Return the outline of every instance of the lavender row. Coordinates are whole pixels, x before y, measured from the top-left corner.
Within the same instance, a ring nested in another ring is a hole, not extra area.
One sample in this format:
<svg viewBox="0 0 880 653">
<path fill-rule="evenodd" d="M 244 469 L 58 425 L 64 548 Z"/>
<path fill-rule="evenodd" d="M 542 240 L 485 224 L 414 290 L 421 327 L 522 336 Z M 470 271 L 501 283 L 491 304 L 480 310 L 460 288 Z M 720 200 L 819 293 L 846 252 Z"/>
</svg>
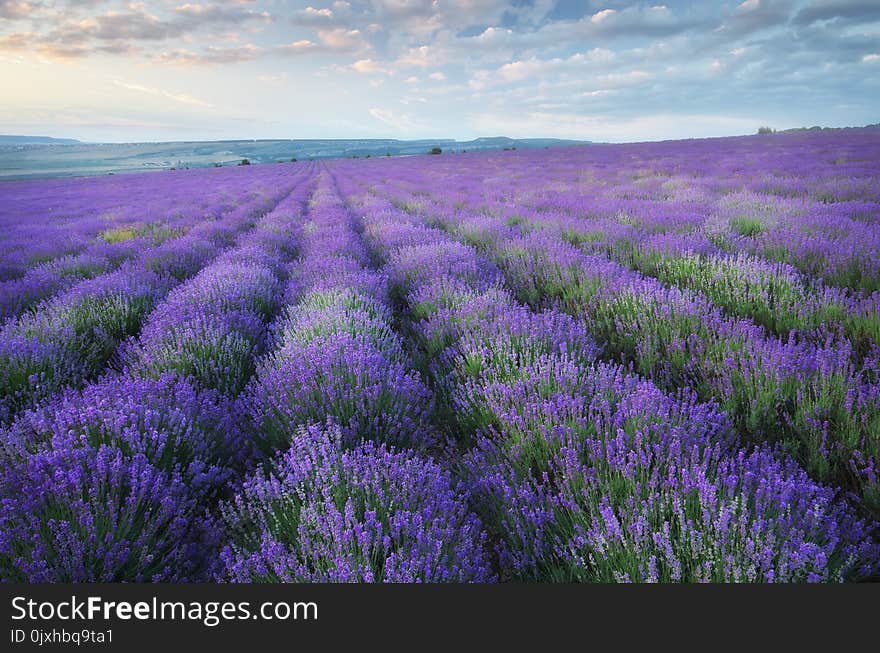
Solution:
<svg viewBox="0 0 880 653">
<path fill-rule="evenodd" d="M 699 194 L 692 179 L 662 184 L 671 195 L 635 199 L 616 196 L 617 185 L 595 187 L 582 183 L 583 167 L 562 157 L 565 167 L 556 159 L 542 163 L 544 173 L 558 190 L 548 191 L 514 163 L 507 164 L 503 175 L 479 177 L 482 170 L 463 170 L 431 171 L 432 180 L 419 171 L 394 176 L 401 189 L 425 194 L 426 189 L 439 189 L 430 195 L 448 207 L 467 207 L 508 220 L 514 226 L 553 230 L 589 253 L 605 253 L 624 264 L 663 281 L 702 292 L 717 305 L 738 316 L 753 319 L 772 332 L 786 337 L 793 329 L 815 339 L 823 339 L 829 331 L 849 337 L 859 358 L 876 351 L 880 337 L 880 292 L 852 291 L 822 284 L 777 257 L 766 261 L 747 248 L 722 248 L 715 243 L 729 241 L 721 227 L 729 221 L 716 213 L 721 210 Z M 839 256 L 856 266 L 877 258 L 880 230 L 836 213 L 829 217 L 825 230 L 847 235 L 865 251 L 861 253 L 840 250 Z M 813 223 L 804 226 L 800 237 L 815 242 L 822 229 Z M 726 211 L 733 200 L 727 196 L 720 201 Z M 793 241 L 791 235 L 784 235 L 781 242 Z M 734 226 L 746 227 L 731 216 Z M 851 212 L 871 209 L 848 207 Z M 865 228 L 875 229 L 873 235 L 864 233 Z M 874 208 L 880 218 L 880 203 Z"/>
<path fill-rule="evenodd" d="M 223 552 L 227 578 L 236 581 L 410 582 L 483 581 L 492 579 L 481 529 L 448 474 L 429 458 L 405 448 L 425 448 L 431 441 L 432 396 L 410 364 L 398 335 L 392 330 L 385 276 L 368 269 L 369 259 L 352 218 L 340 201 L 329 176 L 324 176 L 314 199 L 305 228 L 304 255 L 288 295 L 300 300 L 291 306 L 273 330 L 276 349 L 264 359 L 242 402 L 259 447 L 274 458 L 246 482 L 238 495 L 221 508 L 229 542 Z"/>
<path fill-rule="evenodd" d="M 38 311 L 25 314 L 4 324 L 0 329 L 0 420 L 5 421 L 33 400 L 47 396 L 66 386 L 75 386 L 94 376 L 113 355 L 118 344 L 126 337 L 137 334 L 143 320 L 158 302 L 173 286 L 194 274 L 223 248 L 231 244 L 237 233 L 252 226 L 255 216 L 271 207 L 286 191 L 276 191 L 274 196 L 263 197 L 229 212 L 220 219 L 203 223 L 180 238 L 167 243 L 122 266 L 114 272 L 85 281 L 41 305 Z"/>
<path fill-rule="evenodd" d="M 87 253 L 105 243 L 120 243 L 145 236 L 166 237 L 203 220 L 213 220 L 237 206 L 252 202 L 261 194 L 272 194 L 274 187 L 285 184 L 293 169 L 288 166 L 267 166 L 254 170 L 230 169 L 167 173 L 162 175 L 129 175 L 98 178 L 8 182 L 3 185 L 4 202 L 0 206 L 0 279 L 7 281 L 20 277 L 33 267 L 60 257 Z M 213 188 L 209 195 L 202 192 L 206 188 Z"/>
<path fill-rule="evenodd" d="M 582 326 L 554 310 L 532 315 L 499 287 L 502 273 L 480 255 L 373 198 L 364 203 L 369 235 L 386 260 L 393 283 L 400 283 L 425 352 L 433 359 L 432 372 L 437 384 L 445 388 L 461 426 L 471 429 L 477 443 L 465 456 L 461 467 L 471 489 L 471 501 L 499 541 L 498 554 L 504 577 L 550 581 L 749 581 L 753 582 L 836 581 L 874 573 L 880 553 L 870 538 L 871 525 L 858 520 L 830 489 L 814 483 L 789 459 L 781 461 L 766 448 L 738 449 L 729 420 L 715 405 L 698 403 L 692 394 L 669 395 L 612 365 L 592 363 L 596 350 Z"/>
<path fill-rule="evenodd" d="M 618 231 L 630 227 L 639 232 L 688 234 L 714 253 L 744 253 L 787 264 L 830 285 L 870 292 L 880 289 L 880 199 L 876 194 L 880 133 L 875 129 L 847 135 L 810 135 L 800 138 L 765 139 L 747 138 L 737 140 L 606 146 L 538 152 L 466 155 L 414 166 L 401 162 L 375 162 L 389 176 L 419 191 L 431 186 L 442 188 L 445 197 L 470 203 L 506 204 L 516 210 L 569 214 L 601 227 L 592 236 L 604 240 L 603 230 Z M 824 153 L 835 149 L 840 155 L 829 160 Z"/>
<path fill-rule="evenodd" d="M 649 230 L 691 232 L 708 241 L 719 251 L 745 252 L 792 265 L 807 274 L 839 286 L 870 291 L 880 289 L 880 205 L 876 193 L 877 164 L 880 142 L 876 129 L 849 136 L 824 137 L 815 135 L 799 139 L 779 139 L 773 145 L 755 138 L 734 142 L 676 143 L 635 148 L 621 147 L 592 152 L 588 159 L 593 165 L 585 175 L 584 158 L 564 156 L 541 162 L 554 190 L 548 191 L 547 184 L 508 186 L 511 176 L 530 172 L 517 166 L 507 166 L 505 178 L 496 178 L 498 195 L 506 192 L 516 205 L 535 203 L 543 210 L 566 210 L 579 217 L 607 219 Z M 837 157 L 824 158 L 828 150 L 837 150 Z"/>
<path fill-rule="evenodd" d="M 236 397 L 251 377 L 265 342 L 266 328 L 278 309 L 289 265 L 297 253 L 301 234 L 301 211 L 312 189 L 310 183 L 304 182 L 256 224 L 255 228 L 240 237 L 235 247 L 226 251 L 189 281 L 177 287 L 150 315 L 137 340 L 126 343 L 120 354 L 120 364 L 139 375 L 156 377 L 169 371 L 193 379 L 199 387 L 215 389 L 231 397 Z"/>
<path fill-rule="evenodd" d="M 223 393 L 215 389 L 217 379 L 200 374 L 206 367 L 216 371 L 228 352 L 207 347 L 186 351 L 185 347 L 155 355 L 171 339 L 185 343 L 186 326 L 216 315 L 218 329 L 232 321 L 233 314 L 273 302 L 285 264 L 296 252 L 299 211 L 310 188 L 303 182 L 250 230 L 240 235 L 236 244 L 191 280 L 177 287 L 151 316 L 139 341 L 131 344 L 124 358 L 129 366 L 119 374 L 111 373 L 80 391 L 71 390 L 20 416 L 3 434 L 0 518 L 4 534 L 0 540 L 0 573 L 5 578 L 31 582 L 88 581 L 184 581 L 211 578 L 218 570 L 221 535 L 210 509 L 252 452 L 231 396 L 236 370 L 225 370 Z M 154 354 L 147 365 L 136 353 Z M 236 294 L 226 295 L 231 275 Z"/>
<path fill-rule="evenodd" d="M 830 334 L 818 342 L 792 333 L 785 339 L 768 338 L 760 327 L 748 321 L 728 318 L 700 294 L 664 286 L 655 279 L 642 276 L 600 256 L 585 254 L 547 231 L 521 234 L 519 226 L 486 214 L 474 214 L 421 199 L 417 205 L 401 204 L 412 210 L 427 210 L 439 223 L 470 242 L 479 243 L 503 269 L 519 298 L 534 306 L 555 306 L 584 317 L 611 359 L 635 366 L 635 370 L 668 388 L 692 387 L 702 399 L 714 398 L 726 408 L 740 432 L 756 440 L 782 443 L 816 478 L 856 491 L 856 499 L 871 511 L 880 510 L 880 480 L 877 475 L 880 454 L 880 381 L 876 347 L 856 366 L 850 342 Z"/>
<path fill-rule="evenodd" d="M 79 282 L 116 270 L 125 262 L 133 260 L 148 261 L 157 252 L 176 249 L 173 241 L 193 229 L 199 233 L 205 234 L 205 215 L 194 216 L 191 224 L 178 223 L 173 226 L 152 227 L 136 230 L 126 227 L 123 237 L 111 238 L 105 233 L 80 252 L 59 257 L 31 268 L 21 277 L 0 283 L 0 324 L 5 319 L 17 316 L 29 309 L 38 311 L 40 302 L 74 286 Z M 218 233 L 213 238 L 223 240 L 222 234 Z M 223 211 L 228 215 L 233 209 Z"/>
<path fill-rule="evenodd" d="M 273 329 L 274 349 L 261 364 L 258 378 L 244 399 L 247 413 L 253 418 L 262 447 L 267 453 L 286 448 L 286 438 L 299 426 L 331 420 L 340 428 L 348 445 L 360 439 L 377 439 L 403 446 L 418 446 L 427 433 L 425 416 L 431 411 L 430 394 L 412 370 L 399 338 L 390 326 L 391 314 L 386 299 L 385 278 L 367 267 L 369 259 L 351 218 L 330 184 L 329 177 L 325 177 L 312 199 L 309 220 L 305 225 L 304 255 L 288 295 L 299 300 L 289 306 Z"/>
<path fill-rule="evenodd" d="M 789 264 L 760 258 L 744 252 L 728 253 L 715 247 L 706 235 L 691 230 L 687 220 L 694 214 L 678 214 L 666 209 L 655 215 L 632 217 L 628 214 L 617 213 L 612 217 L 581 218 L 549 207 L 538 211 L 528 205 L 499 202 L 483 206 L 484 210 L 514 223 L 522 229 L 548 229 L 589 253 L 606 254 L 614 260 L 664 283 L 700 292 L 715 304 L 733 315 L 753 320 L 774 334 L 785 336 L 794 331 L 815 339 L 823 339 L 828 332 L 848 338 L 860 356 L 872 352 L 880 342 L 880 292 L 862 293 L 825 285 L 809 278 Z M 452 205 L 452 198 L 442 197 L 445 205 Z"/>
<path fill-rule="evenodd" d="M 45 216 L 34 215 L 28 229 L 41 229 L 41 239 L 70 253 L 56 257 L 41 254 L 38 258 L 47 260 L 28 268 L 21 276 L 0 282 L 0 320 L 17 315 L 42 300 L 73 285 L 78 281 L 111 271 L 127 260 L 150 255 L 147 250 L 179 237 L 192 229 L 203 230 L 205 224 L 260 199 L 261 195 L 274 196 L 273 186 L 289 184 L 290 170 L 277 170 L 264 178 L 241 180 L 209 195 L 201 195 L 197 179 L 181 179 L 179 184 L 168 184 L 161 193 L 156 193 L 153 185 L 148 185 L 150 196 L 141 198 L 138 194 L 145 191 L 137 184 L 133 184 L 129 195 L 116 197 L 115 201 L 124 203 L 90 220 L 81 216 L 56 218 L 48 224 Z M 28 224 L 17 211 L 23 208 L 10 202 L 11 215 L 18 218 L 6 238 L 13 253 L 32 251 L 33 244 L 21 240 L 15 229 Z M 102 202 L 109 201 L 93 186 L 99 182 L 95 181 L 82 189 L 83 197 L 64 198 L 57 210 L 72 211 L 71 202 L 87 199 Z M 65 234 L 53 239 L 47 232 L 47 227 L 57 221 Z"/>
</svg>

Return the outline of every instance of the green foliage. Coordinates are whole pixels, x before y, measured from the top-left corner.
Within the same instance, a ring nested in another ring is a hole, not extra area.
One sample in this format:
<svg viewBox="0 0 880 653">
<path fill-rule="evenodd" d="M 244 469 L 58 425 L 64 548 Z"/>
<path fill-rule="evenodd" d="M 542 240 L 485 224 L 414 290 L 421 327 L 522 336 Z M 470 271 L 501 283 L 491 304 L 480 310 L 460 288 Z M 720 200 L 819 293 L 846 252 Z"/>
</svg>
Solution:
<svg viewBox="0 0 880 653">
<path fill-rule="evenodd" d="M 153 223 L 125 225 L 105 230 L 98 237 L 109 243 L 116 243 L 128 241 L 137 238 L 143 238 L 152 244 L 157 245 L 177 237 L 185 233 L 185 229 L 178 227 L 174 227 L 162 222 L 151 222 Z"/>
<path fill-rule="evenodd" d="M 749 237 L 753 237 L 759 235 L 764 232 L 766 227 L 762 221 L 757 217 L 741 216 L 730 220 L 730 227 L 737 233 L 742 236 Z"/>
</svg>

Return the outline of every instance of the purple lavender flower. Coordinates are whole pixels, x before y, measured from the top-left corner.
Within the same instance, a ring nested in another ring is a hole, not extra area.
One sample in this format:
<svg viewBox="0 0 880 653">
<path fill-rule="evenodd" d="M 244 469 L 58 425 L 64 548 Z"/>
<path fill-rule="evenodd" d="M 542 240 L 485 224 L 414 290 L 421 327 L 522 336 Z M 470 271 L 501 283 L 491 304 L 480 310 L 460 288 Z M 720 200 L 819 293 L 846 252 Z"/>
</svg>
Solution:
<svg viewBox="0 0 880 653">
<path fill-rule="evenodd" d="M 25 411 L 2 435 L 3 449 L 15 458 L 23 458 L 44 450 L 68 450 L 77 447 L 113 446 L 128 456 L 141 455 L 153 466 L 165 472 L 181 474 L 191 490 L 214 493 L 229 479 L 232 470 L 246 461 L 250 454 L 250 442 L 240 427 L 233 405 L 214 392 L 196 390 L 192 384 L 170 372 L 155 379 L 141 379 L 123 375 L 109 375 L 79 391 L 70 390 L 32 410 Z"/>
<path fill-rule="evenodd" d="M 218 539 L 210 520 L 203 517 L 203 509 L 178 472 L 164 472 L 149 463 L 143 453 L 128 457 L 112 445 L 99 447 L 65 446 L 40 452 L 14 465 L 4 467 L 0 489 L 0 574 L 4 579 L 25 582 L 179 582 L 199 580 L 211 573 Z"/>
<path fill-rule="evenodd" d="M 229 579 L 238 582 L 483 582 L 493 580 L 480 523 L 470 511 L 447 473 L 434 463 L 409 453 L 397 453 L 368 441 L 349 451 L 339 448 L 340 431 L 314 426 L 293 432 L 289 450 L 275 459 L 270 468 L 248 480 L 240 494 L 221 510 L 229 539 L 222 556 Z"/>
</svg>

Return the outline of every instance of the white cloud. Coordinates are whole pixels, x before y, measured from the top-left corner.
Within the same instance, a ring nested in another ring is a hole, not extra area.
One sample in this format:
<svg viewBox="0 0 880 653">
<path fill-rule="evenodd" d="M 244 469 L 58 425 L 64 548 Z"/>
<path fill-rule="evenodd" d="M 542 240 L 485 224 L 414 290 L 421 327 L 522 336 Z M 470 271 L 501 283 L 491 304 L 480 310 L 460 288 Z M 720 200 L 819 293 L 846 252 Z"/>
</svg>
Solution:
<svg viewBox="0 0 880 653">
<path fill-rule="evenodd" d="M 606 20 L 618 12 L 613 9 L 604 9 L 597 12 L 591 16 L 590 21 L 595 24 L 598 24 Z"/>
<path fill-rule="evenodd" d="M 379 108 L 371 108 L 367 111 L 372 117 L 381 122 L 398 130 L 405 132 L 412 130 L 417 126 L 407 114 L 398 114 L 390 110 Z"/>
<path fill-rule="evenodd" d="M 745 0 L 737 6 L 737 11 L 753 11 L 759 8 L 761 4 L 761 0 Z"/>
<path fill-rule="evenodd" d="M 331 18 L 333 15 L 333 11 L 328 8 L 317 9 L 313 7 L 309 6 L 303 10 L 303 13 L 310 16 Z"/>
<path fill-rule="evenodd" d="M 307 39 L 303 39 L 279 46 L 276 48 L 279 52 L 287 54 L 300 54 L 311 51 L 317 48 L 317 44 Z"/>
<path fill-rule="evenodd" d="M 397 64 L 402 66 L 419 67 L 428 67 L 440 64 L 446 63 L 446 60 L 437 49 L 427 45 L 424 45 L 408 49 L 397 59 Z"/>
<path fill-rule="evenodd" d="M 566 58 L 542 59 L 535 57 L 525 60 L 514 61 L 503 65 L 497 69 L 497 79 L 509 83 L 527 80 L 539 80 L 545 83 L 550 82 L 550 75 L 554 75 L 553 80 L 559 75 L 572 75 L 584 78 L 592 72 L 596 73 L 601 70 L 607 69 L 607 65 L 615 59 L 615 55 L 612 51 L 602 48 L 596 48 L 583 53 L 576 53 Z M 488 83 L 490 78 L 483 75 L 479 83 Z M 644 78 L 645 74 L 634 70 L 631 74 L 640 75 Z"/>
<path fill-rule="evenodd" d="M 312 6 L 308 6 L 301 10 L 294 12 L 290 18 L 291 22 L 302 25 L 327 26 L 340 23 L 339 17 L 329 8 L 316 8 Z"/>
<path fill-rule="evenodd" d="M 124 81 L 122 80 L 114 80 L 114 84 L 119 87 L 132 91 L 160 97 L 174 101 L 179 103 L 207 108 L 211 108 L 213 104 L 187 94 L 175 93 L 162 89 Z"/>
<path fill-rule="evenodd" d="M 556 59 L 546 61 L 533 58 L 526 61 L 515 61 L 504 65 L 499 68 L 497 72 L 499 77 L 505 81 L 510 82 L 519 81 L 537 75 L 542 75 L 550 69 L 558 65 L 562 60 Z"/>
<path fill-rule="evenodd" d="M 350 67 L 354 71 L 364 74 L 382 74 L 393 75 L 394 71 L 381 62 L 370 59 L 363 59 L 355 61 Z"/>
<path fill-rule="evenodd" d="M 429 76 L 430 79 L 438 81 L 445 81 L 446 79 L 446 75 L 442 72 L 437 72 L 431 73 Z"/>
<path fill-rule="evenodd" d="M 369 44 L 364 38 L 362 33 L 357 29 L 336 28 L 328 30 L 319 30 L 318 33 L 319 38 L 326 47 L 334 51 L 343 52 L 349 52 L 362 50 L 368 48 Z"/>
<path fill-rule="evenodd" d="M 271 74 L 262 74 L 257 76 L 258 81 L 260 81 L 266 84 L 275 85 L 280 85 L 286 82 L 288 78 L 287 73 L 281 72 L 283 73 Z"/>
</svg>

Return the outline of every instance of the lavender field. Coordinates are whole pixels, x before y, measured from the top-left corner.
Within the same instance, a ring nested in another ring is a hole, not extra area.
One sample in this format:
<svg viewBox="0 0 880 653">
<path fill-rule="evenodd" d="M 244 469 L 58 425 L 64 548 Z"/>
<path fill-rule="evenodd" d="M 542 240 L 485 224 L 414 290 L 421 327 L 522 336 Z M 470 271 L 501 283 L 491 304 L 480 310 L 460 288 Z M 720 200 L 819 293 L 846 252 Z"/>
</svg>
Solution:
<svg viewBox="0 0 880 653">
<path fill-rule="evenodd" d="M 124 582 L 854 582 L 880 579 L 880 128 L 796 132 L 718 139 L 280 164 L 0 183 L 0 579 L 29 582 Z"/>
</svg>

